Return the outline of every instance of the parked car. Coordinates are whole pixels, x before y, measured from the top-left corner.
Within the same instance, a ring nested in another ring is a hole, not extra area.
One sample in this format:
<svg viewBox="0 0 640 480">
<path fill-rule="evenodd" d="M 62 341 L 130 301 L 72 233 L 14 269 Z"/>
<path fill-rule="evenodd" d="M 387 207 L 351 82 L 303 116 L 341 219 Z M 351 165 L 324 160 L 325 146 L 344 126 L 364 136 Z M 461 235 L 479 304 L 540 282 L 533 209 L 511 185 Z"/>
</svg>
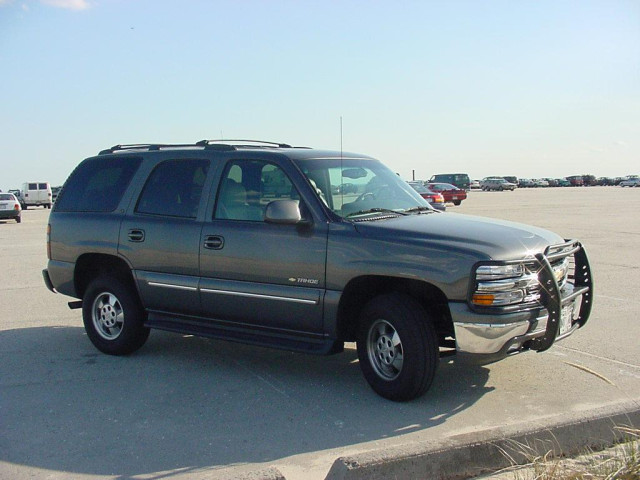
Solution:
<svg viewBox="0 0 640 480">
<path fill-rule="evenodd" d="M 549 187 L 549 183 L 547 180 L 543 179 L 533 179 L 534 187 Z"/>
<path fill-rule="evenodd" d="M 324 355 L 343 352 L 345 342 L 356 342 L 359 367 L 373 390 L 387 399 L 406 401 L 422 395 L 431 385 L 441 356 L 456 355 L 457 368 L 497 361 L 528 350 L 545 351 L 586 324 L 593 304 L 593 282 L 587 254 L 579 242 L 537 227 L 505 221 L 435 212 L 423 198 L 383 163 L 366 155 L 291 147 L 282 143 L 202 141 L 185 145 L 149 144 L 117 145 L 81 162 L 67 179 L 50 214 L 46 237 L 48 262 L 42 278 L 50 290 L 79 300 L 69 302 L 69 307 L 81 309 L 87 337 L 102 353 L 125 356 L 143 347 L 152 328 L 183 334 L 200 336 Z M 357 186 L 359 195 L 333 194 L 333 186 L 348 181 Z M 143 354 L 130 361 L 146 361 Z M 171 355 L 158 361 L 171 362 Z"/>
<path fill-rule="evenodd" d="M 22 209 L 19 200 L 11 193 L 0 193 L 0 219 L 14 219 L 17 223 L 21 223 L 21 213 Z"/>
<path fill-rule="evenodd" d="M 618 186 L 625 187 L 636 187 L 640 186 L 640 178 L 636 177 L 632 178 L 631 178 L 621 181 Z"/>
<path fill-rule="evenodd" d="M 470 189 L 472 190 L 479 189 L 481 188 L 479 180 L 472 180 L 470 183 Z"/>
<path fill-rule="evenodd" d="M 602 186 L 611 186 L 616 185 L 616 182 L 614 178 L 610 177 L 598 177 L 596 181 L 597 185 Z"/>
<path fill-rule="evenodd" d="M 470 179 L 467 173 L 448 173 L 446 174 L 438 174 L 434 175 L 430 178 L 429 183 L 448 183 L 454 185 L 459 188 L 466 190 L 470 190 Z"/>
<path fill-rule="evenodd" d="M 461 202 L 467 198 L 467 194 L 465 190 L 459 188 L 451 184 L 445 183 L 428 183 L 424 185 L 430 190 L 434 192 L 440 193 L 444 198 L 444 202 L 450 202 L 457 206 L 461 204 Z"/>
<path fill-rule="evenodd" d="M 522 188 L 530 188 L 535 186 L 534 181 L 531 179 L 525 178 L 521 178 L 520 180 L 519 178 L 518 186 Z"/>
<path fill-rule="evenodd" d="M 493 190 L 498 191 L 508 190 L 513 191 L 517 187 L 515 184 L 508 182 L 502 177 L 486 177 L 480 182 L 482 190 L 487 191 Z"/>
<path fill-rule="evenodd" d="M 12 189 L 8 191 L 8 193 L 12 193 L 17 199 L 19 202 L 21 206 L 22 210 L 24 210 L 26 206 L 25 205 L 23 200 L 22 197 L 21 191 L 17 189 Z"/>
<path fill-rule="evenodd" d="M 411 187 L 434 208 L 441 211 L 446 211 L 445 197 L 440 193 L 430 189 L 422 182 L 411 181 L 413 182 L 408 182 Z"/>
<path fill-rule="evenodd" d="M 23 206 L 25 210 L 30 206 L 42 206 L 50 209 L 52 205 L 52 191 L 49 182 L 25 182 L 21 191 L 21 198 Z"/>
<path fill-rule="evenodd" d="M 565 178 L 569 181 L 571 186 L 584 186 L 584 182 L 583 177 L 582 175 L 572 175 L 574 176 L 569 176 Z"/>
<path fill-rule="evenodd" d="M 60 191 L 62 187 L 60 186 L 54 186 L 56 187 L 51 187 L 52 193 L 52 203 L 56 203 L 55 202 Z"/>
</svg>

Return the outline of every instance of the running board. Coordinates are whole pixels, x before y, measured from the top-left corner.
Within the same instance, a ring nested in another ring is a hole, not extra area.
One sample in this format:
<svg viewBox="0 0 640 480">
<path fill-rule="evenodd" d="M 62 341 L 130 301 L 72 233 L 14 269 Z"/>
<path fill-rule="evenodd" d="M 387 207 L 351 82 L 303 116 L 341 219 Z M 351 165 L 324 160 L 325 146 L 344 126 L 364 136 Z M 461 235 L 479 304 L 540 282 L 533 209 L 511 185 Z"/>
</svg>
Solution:
<svg viewBox="0 0 640 480">
<path fill-rule="evenodd" d="M 314 338 L 308 335 L 287 331 L 267 332 L 263 330 L 255 329 L 245 325 L 212 320 L 205 320 L 193 317 L 178 317 L 156 312 L 149 312 L 145 326 L 156 329 L 197 336 L 237 342 L 247 344 L 317 355 L 327 355 L 342 352 L 344 347 L 342 342 L 317 335 Z"/>
</svg>

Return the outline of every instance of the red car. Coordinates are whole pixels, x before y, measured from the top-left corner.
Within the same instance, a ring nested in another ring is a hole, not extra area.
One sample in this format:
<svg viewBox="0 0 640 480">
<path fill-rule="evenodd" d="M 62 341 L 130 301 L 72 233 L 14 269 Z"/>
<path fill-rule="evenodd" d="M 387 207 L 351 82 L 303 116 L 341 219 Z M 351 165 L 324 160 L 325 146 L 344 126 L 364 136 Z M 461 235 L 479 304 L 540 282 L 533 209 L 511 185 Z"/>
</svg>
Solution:
<svg viewBox="0 0 640 480">
<path fill-rule="evenodd" d="M 455 205 L 460 205 L 462 201 L 466 199 L 467 195 L 466 191 L 455 186 L 451 184 L 445 183 L 427 183 L 426 186 L 431 190 L 440 193 L 444 198 L 445 202 L 451 202 Z"/>
<path fill-rule="evenodd" d="M 444 197 L 439 193 L 429 189 L 422 182 L 418 182 L 412 181 L 413 182 L 408 182 L 411 187 L 419 193 L 421 197 L 428 201 L 432 207 L 436 209 L 441 211 L 445 211 L 446 207 Z"/>
</svg>

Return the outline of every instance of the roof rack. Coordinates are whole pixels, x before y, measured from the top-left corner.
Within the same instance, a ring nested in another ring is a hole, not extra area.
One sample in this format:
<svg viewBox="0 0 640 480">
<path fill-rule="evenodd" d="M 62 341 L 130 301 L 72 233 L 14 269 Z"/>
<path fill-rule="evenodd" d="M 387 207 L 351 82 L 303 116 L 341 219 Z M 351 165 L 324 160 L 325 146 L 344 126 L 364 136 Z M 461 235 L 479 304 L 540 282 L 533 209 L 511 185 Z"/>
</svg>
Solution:
<svg viewBox="0 0 640 480">
<path fill-rule="evenodd" d="M 119 151 L 134 150 L 146 150 L 150 151 L 159 150 L 165 148 L 177 148 L 192 147 L 196 145 L 190 144 L 119 144 L 107 149 L 100 151 L 98 155 L 109 154 L 114 153 Z"/>
<path fill-rule="evenodd" d="M 144 150 L 153 151 L 172 148 L 204 147 L 207 149 L 212 149 L 224 151 L 235 150 L 239 147 L 250 148 L 258 148 L 262 147 L 275 148 L 294 148 L 290 145 L 283 143 L 255 140 L 249 140 L 222 139 L 218 140 L 202 140 L 192 144 L 119 144 L 107 149 L 100 151 L 99 155 L 110 154 L 123 151 L 134 150 Z"/>
<path fill-rule="evenodd" d="M 213 145 L 224 145 L 238 147 L 248 147 L 257 148 L 262 147 L 287 148 L 294 148 L 288 144 L 275 142 L 256 140 L 234 139 L 222 139 L 208 140 L 204 139 L 196 143 L 196 145 L 208 146 Z"/>
</svg>

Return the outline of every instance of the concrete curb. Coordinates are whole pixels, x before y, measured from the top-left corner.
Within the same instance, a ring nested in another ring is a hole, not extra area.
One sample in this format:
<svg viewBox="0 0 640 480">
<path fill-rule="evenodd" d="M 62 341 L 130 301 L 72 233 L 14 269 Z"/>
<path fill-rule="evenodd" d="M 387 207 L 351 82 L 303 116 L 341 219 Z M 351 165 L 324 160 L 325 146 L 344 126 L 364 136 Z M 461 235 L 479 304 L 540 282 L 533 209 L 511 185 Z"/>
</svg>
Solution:
<svg viewBox="0 0 640 480">
<path fill-rule="evenodd" d="M 338 458 L 327 475 L 326 480 L 377 479 L 427 479 L 448 480 L 469 478 L 527 461 L 527 452 L 542 455 L 550 451 L 559 454 L 573 455 L 584 452 L 585 448 L 602 449 L 625 439 L 625 433 L 616 428 L 621 426 L 640 428 L 640 406 L 637 402 L 609 406 L 577 414 L 554 417 L 539 425 L 528 424 L 503 427 L 460 435 L 423 444 L 400 447 Z"/>
</svg>

